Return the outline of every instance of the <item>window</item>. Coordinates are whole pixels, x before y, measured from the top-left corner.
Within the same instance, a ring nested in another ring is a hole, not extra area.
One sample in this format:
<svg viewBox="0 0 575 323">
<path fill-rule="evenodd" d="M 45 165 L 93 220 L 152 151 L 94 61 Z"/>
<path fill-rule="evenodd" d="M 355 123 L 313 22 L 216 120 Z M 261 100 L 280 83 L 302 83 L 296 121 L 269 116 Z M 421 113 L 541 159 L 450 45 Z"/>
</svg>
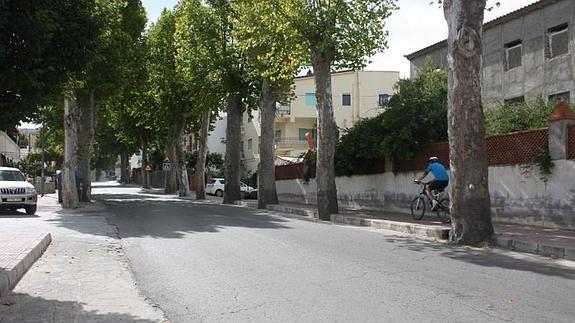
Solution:
<svg viewBox="0 0 575 323">
<path fill-rule="evenodd" d="M 569 53 L 568 45 L 569 46 L 568 24 L 565 23 L 549 29 L 547 30 L 546 37 L 546 45 L 545 43 L 546 57 L 548 58 L 552 58 Z"/>
<path fill-rule="evenodd" d="M 570 103 L 570 92 L 563 92 L 555 94 L 549 96 L 548 99 L 549 103 L 553 103 L 553 104 L 557 103 L 562 100 L 568 103 Z"/>
<path fill-rule="evenodd" d="M 281 114 L 288 115 L 291 113 L 291 105 L 289 102 L 285 104 L 278 104 L 277 107 L 277 113 Z"/>
<path fill-rule="evenodd" d="M 299 140 L 305 140 L 305 135 L 307 132 L 311 132 L 314 139 L 317 137 L 317 130 L 315 129 L 303 128 L 299 128 Z"/>
<path fill-rule="evenodd" d="M 347 93 L 343 94 L 342 95 L 342 106 L 351 106 L 351 94 Z"/>
<path fill-rule="evenodd" d="M 518 40 L 505 44 L 505 70 L 510 70 L 514 68 L 522 65 L 522 44 L 521 40 Z"/>
<path fill-rule="evenodd" d="M 378 104 L 381 106 L 387 106 L 387 105 L 389 101 L 390 95 L 388 94 L 379 94 L 378 99 Z"/>
<path fill-rule="evenodd" d="M 244 143 L 245 142 L 241 141 L 240 146 L 241 154 L 241 158 L 245 158 Z"/>
<path fill-rule="evenodd" d="M 305 105 L 308 106 L 316 106 L 317 102 L 316 98 L 315 93 L 306 93 L 305 96 Z"/>
<path fill-rule="evenodd" d="M 276 140 L 280 140 L 281 138 L 281 130 L 276 130 L 275 133 L 275 138 Z"/>
<path fill-rule="evenodd" d="M 247 149 L 249 150 L 252 150 L 253 139 L 252 141 L 251 137 L 249 140 L 248 138 L 247 147 L 248 145 Z"/>
<path fill-rule="evenodd" d="M 521 97 L 518 97 L 507 99 L 504 100 L 504 104 L 509 106 L 513 106 L 518 105 L 525 103 L 525 101 L 524 96 L 519 96 Z"/>
</svg>

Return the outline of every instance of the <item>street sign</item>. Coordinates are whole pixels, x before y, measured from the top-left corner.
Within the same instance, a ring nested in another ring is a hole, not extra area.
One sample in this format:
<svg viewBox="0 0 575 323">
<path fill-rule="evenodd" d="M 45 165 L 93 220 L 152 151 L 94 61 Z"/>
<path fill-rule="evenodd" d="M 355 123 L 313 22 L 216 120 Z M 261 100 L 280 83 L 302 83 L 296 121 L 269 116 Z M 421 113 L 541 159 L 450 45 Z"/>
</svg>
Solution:
<svg viewBox="0 0 575 323">
<path fill-rule="evenodd" d="M 149 166 L 151 165 L 147 165 L 145 169 L 146 171 L 150 171 L 153 169 Z"/>
<path fill-rule="evenodd" d="M 162 170 L 165 171 L 170 171 L 172 169 L 173 165 L 172 163 L 168 162 L 164 162 L 162 165 Z"/>
</svg>

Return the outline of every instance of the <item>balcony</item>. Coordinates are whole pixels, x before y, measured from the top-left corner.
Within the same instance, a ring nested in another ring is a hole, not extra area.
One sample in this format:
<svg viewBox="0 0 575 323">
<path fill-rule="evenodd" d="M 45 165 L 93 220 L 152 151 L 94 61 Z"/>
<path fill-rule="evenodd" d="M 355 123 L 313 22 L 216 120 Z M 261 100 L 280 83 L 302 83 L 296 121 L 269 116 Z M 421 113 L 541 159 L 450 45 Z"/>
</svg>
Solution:
<svg viewBox="0 0 575 323">
<path fill-rule="evenodd" d="M 276 151 L 279 152 L 296 151 L 300 151 L 305 152 L 308 148 L 307 140 L 303 140 L 298 137 L 283 137 L 281 138 L 276 138 L 275 143 Z"/>
</svg>

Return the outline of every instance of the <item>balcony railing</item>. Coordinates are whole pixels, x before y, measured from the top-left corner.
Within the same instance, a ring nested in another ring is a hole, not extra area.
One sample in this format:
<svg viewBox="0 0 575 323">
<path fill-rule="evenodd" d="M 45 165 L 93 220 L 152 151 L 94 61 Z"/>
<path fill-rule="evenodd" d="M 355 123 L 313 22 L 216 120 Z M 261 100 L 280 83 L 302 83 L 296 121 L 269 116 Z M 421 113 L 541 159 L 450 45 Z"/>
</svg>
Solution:
<svg viewBox="0 0 575 323">
<path fill-rule="evenodd" d="M 277 106 L 276 113 L 277 116 L 286 115 L 290 115 L 291 113 L 291 106 L 289 105 L 279 105 L 281 106 Z"/>
<path fill-rule="evenodd" d="M 277 149 L 291 149 L 289 148 L 296 150 L 307 150 L 308 146 L 307 141 L 303 140 L 298 137 L 283 137 L 281 138 L 276 138 L 275 142 L 276 148 Z M 315 145 L 315 140 L 314 143 Z"/>
</svg>

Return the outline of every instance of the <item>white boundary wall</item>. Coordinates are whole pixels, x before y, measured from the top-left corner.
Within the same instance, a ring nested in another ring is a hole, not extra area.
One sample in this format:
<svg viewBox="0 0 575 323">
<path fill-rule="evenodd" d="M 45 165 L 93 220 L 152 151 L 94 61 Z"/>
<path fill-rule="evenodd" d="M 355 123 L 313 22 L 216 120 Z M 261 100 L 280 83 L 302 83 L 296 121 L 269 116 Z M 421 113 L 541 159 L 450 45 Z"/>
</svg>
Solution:
<svg viewBox="0 0 575 323">
<path fill-rule="evenodd" d="M 537 170 L 529 170 L 519 165 L 505 166 L 489 166 L 489 184 L 492 207 L 492 214 L 495 221 L 528 224 L 549 227 L 554 227 L 575 229 L 575 160 L 555 160 L 553 172 L 546 183 L 540 179 Z M 409 212 L 409 201 L 419 193 L 420 187 L 414 184 L 413 179 L 422 172 L 409 172 L 397 173 L 388 172 L 381 174 L 352 176 L 336 178 L 339 206 L 363 208 L 399 212 Z M 301 178 L 293 180 L 282 180 L 276 182 L 279 201 L 312 204 L 316 204 L 316 184 L 315 179 L 311 179 L 309 183 L 305 184 Z"/>
</svg>

